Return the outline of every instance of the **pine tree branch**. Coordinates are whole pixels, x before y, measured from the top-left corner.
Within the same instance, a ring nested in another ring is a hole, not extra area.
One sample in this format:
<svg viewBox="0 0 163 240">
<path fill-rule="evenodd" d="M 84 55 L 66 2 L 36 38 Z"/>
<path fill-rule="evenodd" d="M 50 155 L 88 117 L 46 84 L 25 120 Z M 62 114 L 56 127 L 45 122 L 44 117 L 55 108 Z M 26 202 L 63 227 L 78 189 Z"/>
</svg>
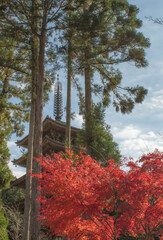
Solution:
<svg viewBox="0 0 163 240">
<path fill-rule="evenodd" d="M 20 24 L 22 24 L 23 23 L 21 19 L 17 13 L 19 11 L 14 10 L 16 9 L 12 7 L 12 4 L 10 4 L 10 9 L 14 15 L 17 19 L 18 21 L 16 22 L 20 21 L 19 25 Z M 4 15 L 5 19 L 7 19 L 6 16 L 5 17 Z M 19 1 L 18 0 L 18 2 L 19 2 Z M 15 7 L 15 6 L 14 5 L 14 7 Z M 8 18 L 8 20 L 9 20 L 9 19 Z M 12 20 L 13 20 L 13 19 L 12 18 Z"/>
<path fill-rule="evenodd" d="M 24 14 L 28 22 L 28 26 L 30 27 L 32 31 L 35 35 L 36 36 L 40 38 L 40 35 L 36 32 L 31 23 L 30 18 L 30 17 L 27 13 L 26 9 L 24 5 L 24 1 L 23 0 L 19 0 L 20 5 L 21 5 L 24 12 Z"/>
<path fill-rule="evenodd" d="M 19 26 L 20 25 L 28 25 L 28 23 L 26 22 L 14 22 L 13 20 L 9 20 L 9 19 L 5 17 L 6 21 L 5 20 L 1 20 L 2 23 L 5 24 L 9 24 L 15 26 L 15 24 Z"/>
<path fill-rule="evenodd" d="M 14 66 L 5 64 L 6 63 L 0 62 L 0 67 L 10 68 L 11 69 L 16 71 L 30 76 L 30 74 L 24 70 L 19 68 L 19 67 Z"/>
<path fill-rule="evenodd" d="M 158 18 L 154 19 L 151 17 L 147 17 L 145 18 L 149 20 L 150 21 L 154 21 L 152 22 L 156 23 L 160 25 L 163 25 L 163 18 Z"/>
<path fill-rule="evenodd" d="M 0 109 L 8 109 L 15 110 L 26 113 L 29 113 L 29 110 L 26 110 L 22 108 L 22 110 L 20 107 L 14 106 L 5 106 L 2 104 L 1 106 L 0 104 Z"/>
<path fill-rule="evenodd" d="M 63 4 L 67 1 L 66 0 L 62 0 L 60 4 L 60 5 L 56 11 L 51 17 L 51 18 L 47 20 L 47 24 L 48 23 L 56 19 L 56 17 L 60 10 L 64 8 L 69 5 L 72 1 L 70 1 L 70 2 L 65 4 L 65 5 Z M 47 31 L 50 30 L 54 29 L 54 27 L 47 29 Z"/>
<path fill-rule="evenodd" d="M 65 1 L 66 0 L 62 0 L 60 5 L 56 11 L 52 16 L 51 18 L 47 20 L 47 24 L 48 23 L 54 20 L 55 17 L 58 13 L 63 7 L 62 5 Z"/>
<path fill-rule="evenodd" d="M 20 46 L 6 43 L 8 44 L 4 45 L 0 45 L 0 49 L 1 48 L 7 47 L 5 48 L 12 47 L 18 49 L 23 49 L 29 51 L 30 49 L 30 48 L 22 46 Z"/>
</svg>

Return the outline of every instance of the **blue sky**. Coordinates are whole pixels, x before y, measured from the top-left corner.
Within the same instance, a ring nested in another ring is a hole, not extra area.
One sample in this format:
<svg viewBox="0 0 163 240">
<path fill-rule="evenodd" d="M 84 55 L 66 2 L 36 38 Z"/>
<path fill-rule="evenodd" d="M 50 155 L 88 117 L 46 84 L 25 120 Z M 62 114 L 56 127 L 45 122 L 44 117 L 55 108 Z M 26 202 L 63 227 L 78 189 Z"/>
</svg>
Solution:
<svg viewBox="0 0 163 240">
<path fill-rule="evenodd" d="M 141 85 L 148 89 L 148 95 L 142 104 L 136 105 L 132 113 L 128 115 L 123 115 L 120 113 L 116 113 L 110 105 L 106 112 L 106 123 L 111 125 L 111 131 L 115 140 L 118 144 L 122 155 L 127 156 L 131 156 L 137 159 L 144 153 L 151 152 L 156 148 L 163 152 L 163 111 L 163 25 L 155 24 L 145 18 L 148 17 L 158 18 L 163 17 L 163 0 L 129 0 L 130 3 L 136 5 L 139 9 L 138 17 L 143 20 L 143 26 L 140 31 L 142 31 L 144 35 L 150 39 L 151 47 L 146 50 L 146 57 L 149 63 L 149 66 L 143 69 L 137 69 L 131 64 L 126 63 L 120 66 L 119 67 L 123 74 L 123 85 Z M 77 104 L 78 100 L 75 89 L 73 89 L 72 104 L 72 112 L 76 111 L 76 118 L 71 124 L 80 128 L 83 119 L 78 114 L 78 109 Z M 14 135 L 8 143 L 11 154 L 11 160 L 20 156 L 21 154 L 20 149 L 15 145 L 15 141 L 18 140 Z M 44 107 L 44 117 L 48 115 L 53 118 L 53 94 L 51 94 L 49 103 Z M 18 177 L 25 173 L 24 168 L 14 167 L 11 162 L 9 165 L 12 170 L 14 175 Z M 63 71 L 58 73 L 62 82 L 64 95 L 66 92 L 66 73 Z M 64 107 L 66 105 L 64 96 Z M 63 119 L 65 121 L 65 111 Z M 27 127 L 26 134 L 28 131 L 28 125 Z"/>
</svg>

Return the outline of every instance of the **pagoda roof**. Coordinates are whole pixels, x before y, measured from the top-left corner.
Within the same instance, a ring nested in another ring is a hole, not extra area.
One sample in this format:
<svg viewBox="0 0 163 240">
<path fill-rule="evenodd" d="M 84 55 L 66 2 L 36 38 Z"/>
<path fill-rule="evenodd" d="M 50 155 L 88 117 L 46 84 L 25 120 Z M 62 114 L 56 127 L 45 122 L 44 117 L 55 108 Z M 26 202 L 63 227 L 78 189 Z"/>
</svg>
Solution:
<svg viewBox="0 0 163 240">
<path fill-rule="evenodd" d="M 43 139 L 43 154 L 47 153 L 48 151 L 49 153 L 49 149 L 53 149 L 54 147 L 54 151 L 55 153 L 60 151 L 64 151 L 65 149 L 65 143 L 60 142 L 56 140 L 50 138 L 50 137 L 46 135 Z"/>
<path fill-rule="evenodd" d="M 45 131 L 46 133 L 49 129 L 54 128 L 56 130 L 57 130 L 63 134 L 65 134 L 66 128 L 66 123 L 61 121 L 58 121 L 54 120 L 48 116 L 47 115 L 43 122 L 43 136 Z M 16 143 L 19 147 L 20 146 L 27 148 L 28 146 L 28 135 L 26 136 L 22 139 L 17 141 Z M 73 127 L 71 127 L 71 135 L 74 136 L 72 135 L 77 135 L 77 133 L 79 130 L 79 128 Z"/>
<path fill-rule="evenodd" d="M 65 142 L 58 141 L 60 140 L 58 139 L 53 139 L 47 135 L 50 130 L 53 129 L 59 132 L 65 136 L 66 126 L 65 122 L 58 121 L 54 120 L 48 116 L 44 119 L 43 124 L 43 154 L 44 156 L 47 152 L 50 156 L 51 153 L 55 152 L 55 153 L 63 151 L 62 152 L 66 151 L 65 150 Z M 26 175 L 23 175 L 23 176 L 11 182 L 11 186 L 16 186 L 21 188 L 25 188 L 25 183 Z M 20 157 L 21 158 L 15 159 L 13 161 L 14 165 L 18 165 L 24 167 L 26 167 L 27 155 L 27 153 Z M 17 145 L 20 146 L 27 148 L 28 146 L 28 135 L 23 138 L 23 139 L 16 142 Z M 71 133 L 72 137 L 76 137 L 79 130 L 78 128 L 72 127 L 71 128 Z M 71 148 L 76 151 L 79 151 L 80 148 L 76 146 L 72 145 Z"/>
<path fill-rule="evenodd" d="M 46 148 L 45 147 L 45 152 L 46 152 L 50 149 L 55 148 L 55 153 L 62 151 L 65 151 L 65 144 L 52 139 L 47 136 L 45 136 L 43 140 L 43 144 Z M 11 182 L 11 186 L 16 186 L 21 188 L 25 188 L 25 182 L 26 174 L 21 177 Z M 21 166 L 26 167 L 26 164 L 27 154 L 24 155 L 18 159 L 16 159 L 12 162 L 16 165 L 17 165 Z M 78 151 L 80 150 L 80 148 L 76 146 L 72 146 L 72 149 Z"/>
<path fill-rule="evenodd" d="M 11 181 L 10 185 L 12 186 L 10 187 L 14 187 L 17 186 L 15 187 L 25 188 L 25 184 L 26 174 L 17 179 L 13 181 Z"/>
<path fill-rule="evenodd" d="M 14 165 L 18 165 L 22 167 L 26 167 L 26 165 L 27 153 L 23 155 L 19 158 L 17 159 L 15 159 L 12 161 Z"/>
<path fill-rule="evenodd" d="M 43 155 L 47 153 L 53 152 L 57 153 L 58 152 L 65 151 L 65 143 L 60 142 L 56 140 L 50 138 L 50 137 L 46 135 L 43 139 Z M 18 165 L 24 167 L 26 167 L 27 154 L 24 154 L 24 155 L 17 159 L 14 159 L 13 162 L 14 165 Z M 79 151 L 80 149 L 79 147 L 75 146 L 71 146 L 72 149 L 76 151 Z M 55 149 L 54 150 L 54 151 L 51 150 Z"/>
</svg>

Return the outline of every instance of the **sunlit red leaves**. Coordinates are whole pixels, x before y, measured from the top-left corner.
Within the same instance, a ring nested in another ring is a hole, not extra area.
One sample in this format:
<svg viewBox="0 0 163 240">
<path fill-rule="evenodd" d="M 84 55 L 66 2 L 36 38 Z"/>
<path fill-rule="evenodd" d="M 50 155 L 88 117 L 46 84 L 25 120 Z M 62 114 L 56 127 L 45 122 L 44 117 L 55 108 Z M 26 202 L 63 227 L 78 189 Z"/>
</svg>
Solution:
<svg viewBox="0 0 163 240">
<path fill-rule="evenodd" d="M 51 157 L 47 156 L 39 159 L 43 169 L 42 176 L 39 174 L 40 181 L 41 195 L 39 199 L 41 203 L 41 216 L 40 218 L 53 234 L 66 235 L 71 239 L 88 239 L 92 240 L 99 239 L 116 239 L 122 233 L 128 233 L 136 237 L 139 234 L 143 235 L 159 233 L 163 214 L 162 209 L 162 163 L 163 155 L 157 151 L 150 155 L 144 156 L 140 160 L 142 164 L 132 162 L 127 165 L 131 168 L 127 173 L 121 169 L 118 165 L 115 165 L 114 161 L 110 160 L 107 167 L 103 167 L 89 156 L 81 153 L 77 157 L 71 152 L 66 152 L 66 154 L 55 154 Z"/>
<path fill-rule="evenodd" d="M 128 180 L 130 188 L 130 191 L 128 195 L 129 201 L 131 203 L 131 207 L 132 214 L 129 214 L 132 220 L 133 226 L 129 229 L 132 234 L 136 235 L 139 233 L 143 234 L 144 236 L 151 235 L 151 236 L 157 232 L 159 228 L 163 223 L 163 206 L 162 202 L 163 186 L 163 154 L 157 150 L 151 154 L 145 155 L 139 160 L 142 164 L 140 167 L 137 163 L 135 167 L 133 163 L 129 166 L 131 166 L 131 170 L 128 174 Z"/>
</svg>

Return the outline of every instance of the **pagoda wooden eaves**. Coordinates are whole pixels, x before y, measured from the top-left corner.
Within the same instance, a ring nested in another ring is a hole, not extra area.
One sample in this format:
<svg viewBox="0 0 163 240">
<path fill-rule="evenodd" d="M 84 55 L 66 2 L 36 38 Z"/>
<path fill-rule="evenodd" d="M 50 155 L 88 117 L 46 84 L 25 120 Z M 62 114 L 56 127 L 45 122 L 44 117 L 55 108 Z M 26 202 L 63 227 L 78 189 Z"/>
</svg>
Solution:
<svg viewBox="0 0 163 240">
<path fill-rule="evenodd" d="M 61 142 L 57 141 L 53 139 L 52 139 L 46 135 L 43 140 L 43 155 L 47 154 L 46 153 L 50 154 L 54 152 L 55 150 L 55 153 L 62 151 L 65 151 L 65 144 Z M 24 155 L 17 159 L 14 159 L 13 162 L 14 165 L 18 165 L 22 167 L 26 167 L 27 154 L 24 154 Z M 72 150 L 73 149 L 77 151 L 79 151 L 79 148 L 76 146 L 72 146 Z"/>
<path fill-rule="evenodd" d="M 47 137 L 45 136 L 48 135 L 49 137 L 49 133 L 51 135 L 50 138 L 57 142 L 63 143 L 64 145 L 65 141 L 65 137 L 66 125 L 64 122 L 58 121 L 51 119 L 48 115 L 43 122 L 43 139 Z M 20 140 L 16 142 L 17 145 L 22 147 L 27 148 L 28 146 L 28 134 L 27 136 Z M 75 139 L 79 130 L 78 128 L 72 127 L 71 128 L 71 139 L 72 137 L 71 141 L 72 145 L 75 145 L 74 139 Z M 54 128 L 55 130 L 55 136 L 52 132 Z M 57 133 L 59 134 L 56 134 Z"/>
<path fill-rule="evenodd" d="M 65 149 L 65 140 L 66 124 L 63 122 L 61 122 L 51 119 L 48 115 L 43 122 L 43 143 L 42 147 L 43 151 L 43 155 L 49 154 L 50 155 L 55 152 L 55 153 L 63 151 L 64 153 Z M 79 147 L 75 146 L 75 142 L 79 129 L 74 127 L 71 127 L 71 148 L 76 151 L 79 151 Z M 26 167 L 27 157 L 27 153 L 26 153 L 18 159 L 14 159 L 13 161 L 14 165 L 18 165 L 22 167 Z M 11 183 L 11 186 L 17 186 L 23 188 L 25 188 L 25 181 L 26 175 L 25 175 L 17 179 Z M 23 147 L 27 148 L 28 146 L 28 136 L 27 136 L 23 138 L 23 139 L 16 142 L 17 145 Z"/>
<path fill-rule="evenodd" d="M 26 174 L 17 179 L 13 181 L 12 180 L 10 184 L 11 186 L 12 187 L 16 187 L 14 186 L 21 188 L 25 188 L 25 184 Z"/>
</svg>

